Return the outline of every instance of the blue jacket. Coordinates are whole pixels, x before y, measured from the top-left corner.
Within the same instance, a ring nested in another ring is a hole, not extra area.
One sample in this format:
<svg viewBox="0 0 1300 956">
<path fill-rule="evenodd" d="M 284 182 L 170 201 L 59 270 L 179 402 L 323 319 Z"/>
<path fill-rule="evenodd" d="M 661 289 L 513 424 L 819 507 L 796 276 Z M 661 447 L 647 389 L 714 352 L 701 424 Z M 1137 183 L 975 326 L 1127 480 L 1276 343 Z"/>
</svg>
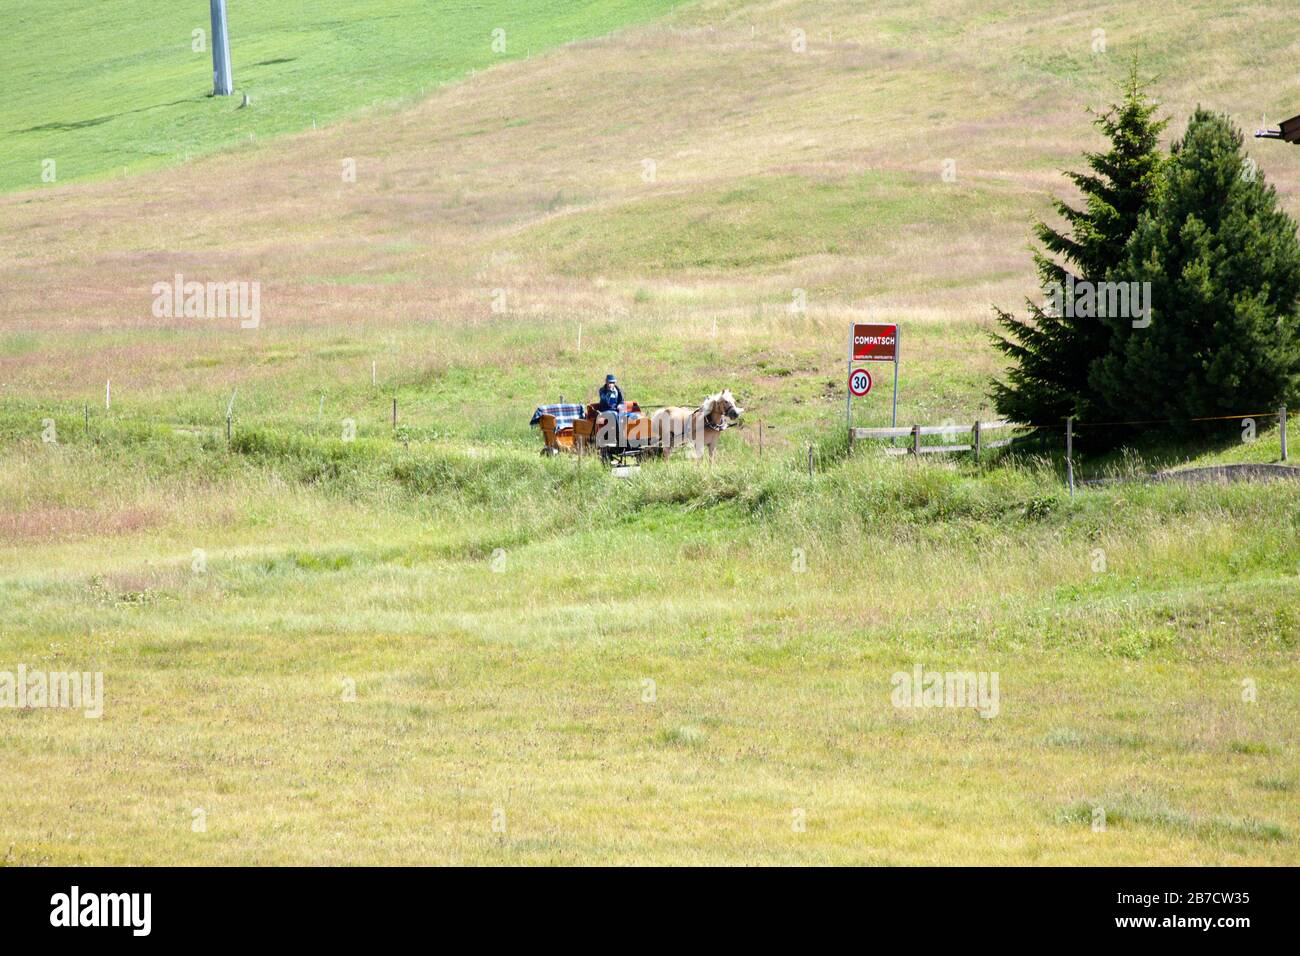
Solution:
<svg viewBox="0 0 1300 956">
<path fill-rule="evenodd" d="M 600 389 L 599 396 L 599 411 L 616 411 L 619 405 L 624 402 L 623 393 L 617 384 L 607 384 Z"/>
</svg>

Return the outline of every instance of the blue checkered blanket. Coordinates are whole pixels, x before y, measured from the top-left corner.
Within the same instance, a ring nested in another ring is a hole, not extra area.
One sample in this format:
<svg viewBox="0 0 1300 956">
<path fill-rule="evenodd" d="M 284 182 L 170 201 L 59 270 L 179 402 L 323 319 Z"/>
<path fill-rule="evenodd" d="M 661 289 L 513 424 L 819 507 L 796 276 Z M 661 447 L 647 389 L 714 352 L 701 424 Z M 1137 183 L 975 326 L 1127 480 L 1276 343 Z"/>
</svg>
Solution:
<svg viewBox="0 0 1300 956">
<path fill-rule="evenodd" d="M 573 403 L 557 403 L 538 406 L 529 424 L 534 427 L 538 425 L 543 415 L 552 415 L 556 418 L 556 430 L 571 427 L 574 421 L 585 417 L 585 405 Z"/>
</svg>

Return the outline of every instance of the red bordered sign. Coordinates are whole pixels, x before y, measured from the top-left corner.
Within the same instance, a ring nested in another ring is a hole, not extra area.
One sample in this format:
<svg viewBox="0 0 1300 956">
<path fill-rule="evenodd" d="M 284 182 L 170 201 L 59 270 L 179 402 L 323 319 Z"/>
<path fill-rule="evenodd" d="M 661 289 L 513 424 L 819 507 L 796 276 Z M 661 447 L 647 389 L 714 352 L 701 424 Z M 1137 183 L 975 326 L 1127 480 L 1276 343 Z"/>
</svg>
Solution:
<svg viewBox="0 0 1300 956">
<path fill-rule="evenodd" d="M 852 329 L 852 362 L 869 361 L 895 361 L 897 355 L 898 337 L 898 328 L 896 324 L 862 324 L 854 323 Z"/>
<path fill-rule="evenodd" d="M 857 398 L 867 395 L 871 390 L 873 382 L 870 373 L 864 368 L 854 368 L 850 373 L 848 383 L 850 393 Z"/>
</svg>

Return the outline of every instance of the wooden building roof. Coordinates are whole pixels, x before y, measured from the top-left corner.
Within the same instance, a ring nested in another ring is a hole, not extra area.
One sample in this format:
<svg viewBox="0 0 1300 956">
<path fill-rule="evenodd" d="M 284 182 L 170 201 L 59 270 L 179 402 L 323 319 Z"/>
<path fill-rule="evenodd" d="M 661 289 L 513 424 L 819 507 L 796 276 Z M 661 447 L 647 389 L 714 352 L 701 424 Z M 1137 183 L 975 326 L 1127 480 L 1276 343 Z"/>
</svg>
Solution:
<svg viewBox="0 0 1300 956">
<path fill-rule="evenodd" d="M 1270 129 L 1260 130 L 1255 133 L 1257 138 L 1265 138 L 1280 139 L 1295 144 L 1300 144 L 1300 114 L 1282 122 L 1278 129 Z"/>
</svg>

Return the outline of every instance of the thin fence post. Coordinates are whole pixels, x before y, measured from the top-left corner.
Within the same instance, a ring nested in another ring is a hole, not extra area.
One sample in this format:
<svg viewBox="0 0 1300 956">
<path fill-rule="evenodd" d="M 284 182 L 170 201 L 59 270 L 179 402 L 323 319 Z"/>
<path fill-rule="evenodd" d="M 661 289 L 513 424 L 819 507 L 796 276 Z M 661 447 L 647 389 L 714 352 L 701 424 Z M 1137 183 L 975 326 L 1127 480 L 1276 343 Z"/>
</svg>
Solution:
<svg viewBox="0 0 1300 956">
<path fill-rule="evenodd" d="M 921 426 L 915 423 L 912 430 L 912 454 L 916 455 L 920 455 L 921 439 Z"/>
<path fill-rule="evenodd" d="M 1072 449 L 1073 451 L 1073 416 L 1067 418 L 1066 439 L 1066 460 L 1067 480 L 1070 496 L 1074 497 L 1075 484 L 1074 477 Z"/>
<path fill-rule="evenodd" d="M 1287 434 L 1287 409 L 1285 405 L 1281 405 L 1279 412 L 1280 433 L 1281 461 L 1284 463 L 1288 461 Z"/>
<path fill-rule="evenodd" d="M 225 422 L 226 439 L 228 446 L 231 441 L 232 431 L 232 417 L 228 412 Z"/>
<path fill-rule="evenodd" d="M 392 426 L 395 430 L 397 426 L 397 400 L 395 396 L 392 400 Z"/>
<path fill-rule="evenodd" d="M 976 420 L 973 427 L 973 440 L 972 440 L 974 456 L 977 463 L 980 460 L 981 452 L 981 426 L 980 421 Z"/>
</svg>

